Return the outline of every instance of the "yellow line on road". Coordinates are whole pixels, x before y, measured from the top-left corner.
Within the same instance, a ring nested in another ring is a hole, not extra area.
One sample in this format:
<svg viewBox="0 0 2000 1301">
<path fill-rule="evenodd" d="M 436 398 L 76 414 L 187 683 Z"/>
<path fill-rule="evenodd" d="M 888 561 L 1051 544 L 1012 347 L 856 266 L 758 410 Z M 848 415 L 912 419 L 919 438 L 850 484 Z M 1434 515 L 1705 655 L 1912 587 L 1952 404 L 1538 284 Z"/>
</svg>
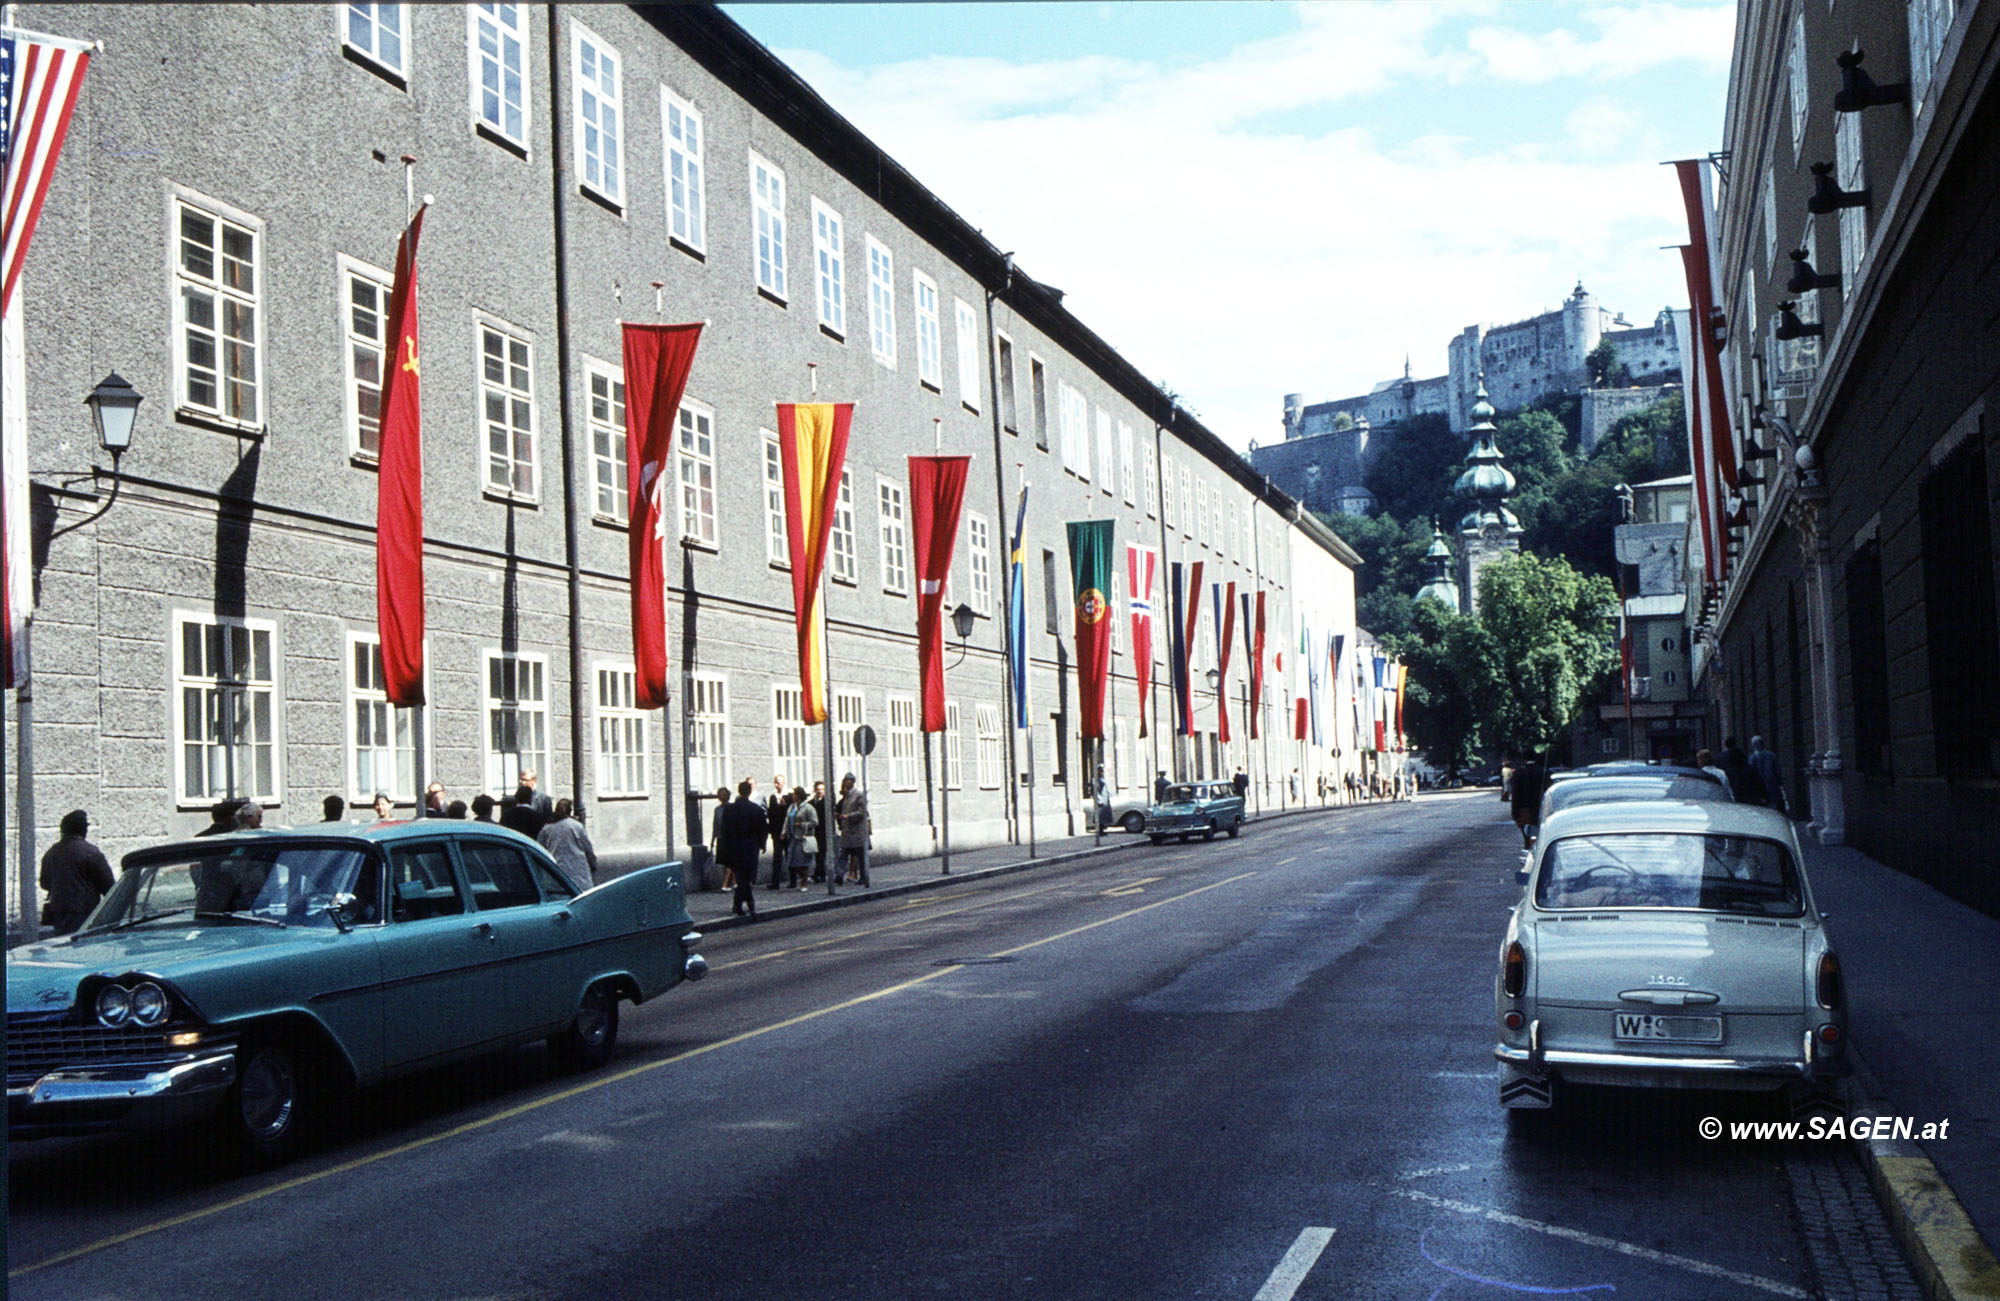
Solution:
<svg viewBox="0 0 2000 1301">
<path fill-rule="evenodd" d="M 1100 892 L 1105 897 L 1121 897 L 1143 892 L 1143 886 L 1166 879 L 1158 876 L 1140 878 Z"/>
<path fill-rule="evenodd" d="M 116 1234 L 76 1247 L 7 1272 L 12 1280 L 165 1230 L 179 1227 L 285 1192 L 369 1166 L 389 1158 L 407 1154 L 663 1068 L 871 1002 L 965 969 L 957 963 L 899 983 L 666 1057 L 618 1071 L 391 1148 Z M 1239 875 L 988 956 L 1005 957 L 1066 938 L 1253 876 L 1254 872 Z"/>
</svg>

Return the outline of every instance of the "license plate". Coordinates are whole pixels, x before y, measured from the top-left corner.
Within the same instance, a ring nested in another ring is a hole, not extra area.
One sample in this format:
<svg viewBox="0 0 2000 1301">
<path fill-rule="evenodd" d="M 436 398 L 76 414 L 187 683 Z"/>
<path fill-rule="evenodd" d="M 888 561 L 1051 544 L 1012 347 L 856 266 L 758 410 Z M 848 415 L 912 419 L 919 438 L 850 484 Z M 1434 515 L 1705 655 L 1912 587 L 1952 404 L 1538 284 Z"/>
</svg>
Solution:
<svg viewBox="0 0 2000 1301">
<path fill-rule="evenodd" d="M 1718 1016 L 1695 1016 L 1616 1013 L 1613 1037 L 1622 1041 L 1699 1043 L 1720 1043 L 1722 1039 L 1722 1018 Z"/>
</svg>

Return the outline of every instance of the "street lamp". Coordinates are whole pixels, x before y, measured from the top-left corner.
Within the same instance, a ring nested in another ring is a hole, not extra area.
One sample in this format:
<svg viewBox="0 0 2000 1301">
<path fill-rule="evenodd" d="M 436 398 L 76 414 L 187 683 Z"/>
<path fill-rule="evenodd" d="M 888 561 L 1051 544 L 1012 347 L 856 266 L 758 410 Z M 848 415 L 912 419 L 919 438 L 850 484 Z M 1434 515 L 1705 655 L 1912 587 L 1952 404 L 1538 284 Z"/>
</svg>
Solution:
<svg viewBox="0 0 2000 1301">
<path fill-rule="evenodd" d="M 130 446 L 137 412 L 143 397 L 115 372 L 111 372 L 83 399 L 89 407 L 100 446 L 112 456 L 111 491 L 95 511 L 74 523 L 52 531 L 51 538 L 58 537 L 95 522 L 107 512 L 115 502 L 122 480 L 118 472 L 119 459 Z M 89 475 L 76 477 L 67 483 L 80 482 L 84 477 L 94 478 L 101 472 L 94 467 Z"/>
<path fill-rule="evenodd" d="M 967 652 L 967 641 L 975 623 L 976 613 L 969 604 L 961 603 L 951 612 L 952 625 L 961 643 L 958 656 L 949 667 L 956 667 L 963 659 Z"/>
</svg>

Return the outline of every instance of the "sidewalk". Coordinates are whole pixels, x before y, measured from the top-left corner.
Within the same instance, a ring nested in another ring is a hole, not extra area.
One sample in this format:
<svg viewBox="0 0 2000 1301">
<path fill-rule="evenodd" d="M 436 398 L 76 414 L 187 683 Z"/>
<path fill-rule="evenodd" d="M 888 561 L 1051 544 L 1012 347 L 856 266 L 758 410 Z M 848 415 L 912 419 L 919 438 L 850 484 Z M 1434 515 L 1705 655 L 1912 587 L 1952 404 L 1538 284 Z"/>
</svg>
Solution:
<svg viewBox="0 0 2000 1301">
<path fill-rule="evenodd" d="M 1858 1067 L 1848 1098 L 1855 1115 L 1912 1117 L 1918 1129 L 1933 1121 L 1950 1121 L 1945 1139 L 1924 1144 L 1878 1139 L 1857 1143 L 1911 1261 L 1932 1298 L 2000 1298 L 2000 1271 L 1990 1245 L 2000 1241 L 2000 1001 L 2000 922 L 1950 899 L 1926 884 L 1876 862 L 1850 847 L 1820 847 L 1807 842 L 1808 868 L 1819 906 L 1828 914 L 1848 996 L 1850 1029 Z"/>
</svg>

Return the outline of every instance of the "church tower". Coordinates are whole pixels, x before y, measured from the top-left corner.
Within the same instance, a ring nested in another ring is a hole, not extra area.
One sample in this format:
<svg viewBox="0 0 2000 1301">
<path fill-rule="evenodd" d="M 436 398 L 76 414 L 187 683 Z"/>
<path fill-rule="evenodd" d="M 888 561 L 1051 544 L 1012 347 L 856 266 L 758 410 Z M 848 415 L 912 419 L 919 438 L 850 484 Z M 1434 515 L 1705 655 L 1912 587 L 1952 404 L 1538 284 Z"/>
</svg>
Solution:
<svg viewBox="0 0 2000 1301">
<path fill-rule="evenodd" d="M 1460 590 L 1450 575 L 1453 564 L 1453 556 L 1449 544 L 1436 521 L 1434 521 L 1433 541 L 1424 559 L 1426 576 L 1426 584 L 1416 593 L 1415 600 L 1435 600 L 1454 612 L 1463 612 Z"/>
<path fill-rule="evenodd" d="M 1454 484 L 1454 494 L 1467 508 L 1459 524 L 1459 601 L 1462 612 L 1478 613 L 1478 578 L 1484 568 L 1507 553 L 1519 551 L 1522 525 L 1504 503 L 1516 487 L 1516 478 L 1501 463 L 1504 458 L 1496 445 L 1495 410 L 1488 399 L 1482 373 L 1470 415 L 1472 447 L 1467 456 L 1467 467 Z"/>
</svg>

